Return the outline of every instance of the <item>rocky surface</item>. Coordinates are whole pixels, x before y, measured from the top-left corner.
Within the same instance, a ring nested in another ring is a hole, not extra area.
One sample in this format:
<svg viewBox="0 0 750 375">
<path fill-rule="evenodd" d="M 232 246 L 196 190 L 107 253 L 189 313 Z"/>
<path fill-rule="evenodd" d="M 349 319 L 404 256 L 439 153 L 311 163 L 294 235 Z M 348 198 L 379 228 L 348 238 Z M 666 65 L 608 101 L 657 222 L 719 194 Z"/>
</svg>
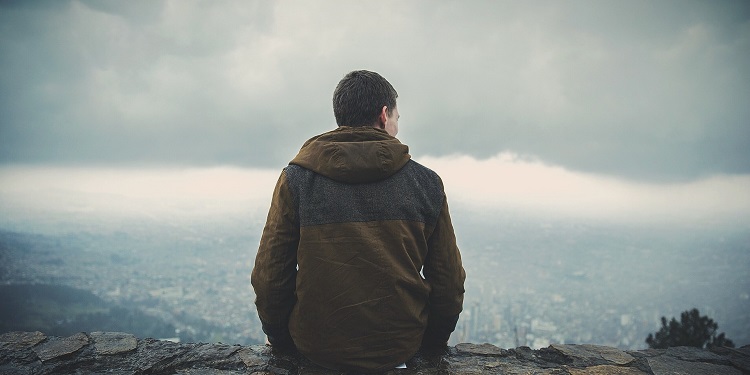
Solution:
<svg viewBox="0 0 750 375">
<path fill-rule="evenodd" d="M 316 366 L 298 355 L 285 355 L 273 353 L 268 347 L 197 343 L 176 343 L 151 339 L 138 339 L 131 334 L 107 332 L 79 333 L 69 337 L 48 337 L 39 332 L 12 332 L 0 335 L 0 374 L 170 374 L 193 375 L 268 374 L 339 374 Z M 407 369 L 396 369 L 386 372 L 393 375 L 427 374 L 628 374 L 698 374 L 750 374 L 750 346 L 737 349 L 723 349 L 712 352 L 694 348 L 680 347 L 663 350 L 622 351 L 614 348 L 594 345 L 554 345 L 538 350 L 528 348 L 502 349 L 489 344 L 459 344 L 451 348 L 446 355 L 437 357 L 417 356 L 407 363 Z"/>
</svg>

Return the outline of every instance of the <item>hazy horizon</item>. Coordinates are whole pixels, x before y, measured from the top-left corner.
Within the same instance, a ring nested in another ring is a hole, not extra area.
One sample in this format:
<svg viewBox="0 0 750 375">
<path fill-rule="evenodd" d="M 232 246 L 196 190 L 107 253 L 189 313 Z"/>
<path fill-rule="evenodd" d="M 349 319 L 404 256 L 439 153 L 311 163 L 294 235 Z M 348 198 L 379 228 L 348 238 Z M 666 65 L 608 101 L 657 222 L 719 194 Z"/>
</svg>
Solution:
<svg viewBox="0 0 750 375">
<path fill-rule="evenodd" d="M 659 223 L 664 225 L 694 223 L 750 222 L 750 176 L 719 175 L 682 183 L 646 183 L 629 181 L 612 177 L 570 171 L 560 167 L 520 158 L 511 154 L 502 154 L 489 159 L 479 160 L 466 156 L 426 157 L 416 159 L 440 174 L 444 182 L 450 205 L 477 212 L 504 212 L 512 214 L 556 218 L 607 220 L 616 223 L 642 224 Z M 0 166 L 0 207 L 43 211 L 90 210 L 104 215 L 135 211 L 159 214 L 168 209 L 188 215 L 217 214 L 246 210 L 255 213 L 267 211 L 272 190 L 281 170 L 219 166 L 213 167 L 65 167 L 63 166 Z"/>
</svg>

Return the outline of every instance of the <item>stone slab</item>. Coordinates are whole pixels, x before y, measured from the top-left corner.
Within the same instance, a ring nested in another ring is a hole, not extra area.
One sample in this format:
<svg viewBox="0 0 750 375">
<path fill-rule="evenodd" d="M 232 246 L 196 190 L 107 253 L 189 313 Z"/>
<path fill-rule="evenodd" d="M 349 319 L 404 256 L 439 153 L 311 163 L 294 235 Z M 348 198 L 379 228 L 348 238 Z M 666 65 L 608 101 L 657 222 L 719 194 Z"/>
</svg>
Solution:
<svg viewBox="0 0 750 375">
<path fill-rule="evenodd" d="M 689 347 L 683 346 L 681 347 L 671 347 L 666 350 L 665 354 L 676 358 L 682 360 L 694 362 L 707 362 L 711 363 L 729 365 L 730 363 L 726 358 L 706 350 L 694 347 Z"/>
<path fill-rule="evenodd" d="M 189 357 L 193 357 L 195 361 L 207 361 L 210 359 L 222 359 L 230 356 L 241 349 L 243 348 L 237 345 L 215 344 L 200 344 L 192 350 Z"/>
<path fill-rule="evenodd" d="M 19 332 L 10 332 L 4 333 L 0 335 L 0 343 L 10 345 L 16 348 L 20 348 L 29 347 L 36 345 L 46 339 L 47 336 L 42 333 L 38 331 L 32 332 Z"/>
<path fill-rule="evenodd" d="M 604 360 L 612 364 L 623 365 L 627 364 L 635 360 L 634 357 L 618 349 L 610 347 L 586 344 L 578 345 L 552 344 L 551 347 L 565 355 L 572 358 L 578 358 L 584 360 Z"/>
<path fill-rule="evenodd" d="M 182 370 L 176 372 L 177 375 L 240 375 L 247 374 L 244 372 L 235 371 L 231 370 L 208 369 L 188 369 Z"/>
<path fill-rule="evenodd" d="M 698 362 L 685 361 L 666 355 L 647 358 L 648 365 L 654 375 L 670 375 L 679 374 L 702 375 L 742 375 L 742 371 L 730 366 Z"/>
<path fill-rule="evenodd" d="M 598 365 L 581 369 L 567 368 L 568 372 L 572 375 L 646 375 L 648 374 L 635 368 L 628 367 L 624 367 L 609 365 Z"/>
<path fill-rule="evenodd" d="M 110 355 L 127 352 L 134 350 L 137 346 L 137 340 L 135 336 L 131 334 L 119 332 L 93 332 L 89 335 L 94 342 L 95 352 L 100 355 Z"/>
<path fill-rule="evenodd" d="M 654 357 L 657 356 L 664 354 L 665 350 L 667 349 L 653 349 L 649 348 L 647 349 L 636 351 L 626 351 L 626 353 L 636 358 Z"/>
<path fill-rule="evenodd" d="M 262 366 L 266 364 L 268 359 L 258 353 L 257 353 L 249 348 L 244 348 L 240 350 L 239 349 L 238 354 L 240 358 L 247 367 L 251 367 Z"/>
<path fill-rule="evenodd" d="M 175 362 L 187 353 L 190 353 L 196 344 L 182 344 L 169 341 L 162 341 L 148 338 L 140 341 L 136 353 L 138 360 L 136 364 L 136 372 L 149 373 L 158 373 L 165 372 L 170 368 L 175 368 Z"/>
<path fill-rule="evenodd" d="M 507 356 L 509 352 L 494 345 L 488 343 L 480 344 L 461 343 L 454 346 L 458 352 L 470 354 L 474 355 L 489 356 Z"/>
<path fill-rule="evenodd" d="M 62 356 L 76 352 L 89 343 L 89 337 L 84 333 L 79 333 L 65 338 L 57 339 L 59 338 L 52 339 L 33 348 L 33 350 L 36 354 L 43 362 Z"/>
<path fill-rule="evenodd" d="M 746 372 L 750 373 L 750 344 L 749 346 L 745 346 L 738 349 L 729 349 L 730 353 L 729 358 L 730 362 L 736 367 Z"/>
</svg>

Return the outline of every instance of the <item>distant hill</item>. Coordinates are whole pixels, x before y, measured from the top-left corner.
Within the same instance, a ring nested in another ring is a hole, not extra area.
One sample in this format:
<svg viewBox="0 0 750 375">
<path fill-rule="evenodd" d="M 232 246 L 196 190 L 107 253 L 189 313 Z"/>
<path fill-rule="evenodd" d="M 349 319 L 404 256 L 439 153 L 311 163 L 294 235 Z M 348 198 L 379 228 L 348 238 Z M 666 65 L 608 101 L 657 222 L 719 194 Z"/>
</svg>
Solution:
<svg viewBox="0 0 750 375">
<path fill-rule="evenodd" d="M 40 331 L 48 335 L 66 336 L 79 332 L 105 331 L 128 332 L 140 337 L 166 338 L 175 336 L 175 327 L 155 317 L 145 314 L 139 310 L 120 306 L 111 306 L 90 292 L 66 286 L 56 285 L 0 285 L 0 333 L 15 331 Z"/>
</svg>

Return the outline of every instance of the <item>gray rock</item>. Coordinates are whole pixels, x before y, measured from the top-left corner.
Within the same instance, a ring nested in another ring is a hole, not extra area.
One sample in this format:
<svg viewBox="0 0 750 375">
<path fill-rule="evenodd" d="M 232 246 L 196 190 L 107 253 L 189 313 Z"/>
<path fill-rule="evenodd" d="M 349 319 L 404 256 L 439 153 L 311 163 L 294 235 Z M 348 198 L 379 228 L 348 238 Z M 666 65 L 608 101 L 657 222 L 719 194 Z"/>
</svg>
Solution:
<svg viewBox="0 0 750 375">
<path fill-rule="evenodd" d="M 89 337 L 84 333 L 77 333 L 77 334 L 64 338 L 52 338 L 45 342 L 34 347 L 33 350 L 36 354 L 43 362 L 59 357 L 76 352 L 89 343 Z"/>
<path fill-rule="evenodd" d="M 185 370 L 181 370 L 176 372 L 177 375 L 242 375 L 247 373 L 245 372 L 230 370 L 206 369 L 189 369 Z"/>
<path fill-rule="evenodd" d="M 646 375 L 648 374 L 636 368 L 624 367 L 609 365 L 599 365 L 580 369 L 571 368 L 567 371 L 572 375 L 640 375 Z"/>
<path fill-rule="evenodd" d="M 486 343 L 482 344 L 460 343 L 455 346 L 455 348 L 459 353 L 463 353 L 475 355 L 488 356 L 506 356 L 510 354 L 507 350 L 499 348 L 491 344 Z"/>
<path fill-rule="evenodd" d="M 134 366 L 138 371 L 146 373 L 167 373 L 176 366 L 174 363 L 180 356 L 184 355 L 192 350 L 195 344 L 181 344 L 168 341 L 161 341 L 153 339 L 145 339 L 139 341 L 134 360 Z"/>
<path fill-rule="evenodd" d="M 713 353 L 709 351 L 694 347 L 688 347 L 684 346 L 682 347 L 671 347 L 666 350 L 665 355 L 671 356 L 681 360 L 693 362 L 706 362 L 725 365 L 731 365 L 728 359 Z"/>
<path fill-rule="evenodd" d="M 636 358 L 653 357 L 661 355 L 667 350 L 663 349 L 654 349 L 648 348 L 650 349 L 646 349 L 638 351 L 627 351 L 625 352 Z"/>
<path fill-rule="evenodd" d="M 175 358 L 172 364 L 175 368 L 189 367 L 195 364 L 200 364 L 211 367 L 222 368 L 242 363 L 239 357 L 233 355 L 243 348 L 239 345 L 213 344 L 200 343 L 196 345 L 190 350 Z"/>
<path fill-rule="evenodd" d="M 589 361 L 593 364 L 608 364 L 625 365 L 635 360 L 634 357 L 620 350 L 610 347 L 585 344 L 583 345 L 568 345 L 554 344 L 550 347 L 569 357 L 581 359 L 585 361 Z M 609 363 L 600 363 L 601 360 L 608 362 Z"/>
<path fill-rule="evenodd" d="M 733 367 L 708 363 L 684 361 L 667 355 L 647 358 L 648 365 L 654 375 L 670 375 L 679 374 L 702 375 L 742 375 L 742 372 Z"/>
<path fill-rule="evenodd" d="M 731 364 L 735 367 L 742 370 L 747 373 L 750 373 L 750 357 L 737 357 L 732 356 L 730 359 Z"/>
<path fill-rule="evenodd" d="M 729 359 L 732 364 L 736 367 L 750 374 L 750 345 L 736 349 L 726 349 L 729 353 Z"/>
<path fill-rule="evenodd" d="M 35 332 L 11 332 L 5 333 L 0 335 L 0 344 L 1 344 L 17 348 L 30 347 L 36 345 L 47 338 L 42 332 L 37 331 Z"/>
<path fill-rule="evenodd" d="M 340 375 L 343 373 L 321 368 L 298 354 L 273 353 L 268 347 L 215 344 L 176 343 L 151 339 L 136 339 L 133 350 L 133 337 L 129 334 L 96 332 L 89 335 L 82 333 L 65 338 L 47 337 L 40 333 L 16 332 L 0 335 L 0 374 L 26 375 L 49 374 L 104 374 L 121 375 L 144 374 L 215 375 L 257 374 Z M 614 348 L 594 345 L 555 345 L 538 350 L 522 347 L 505 350 L 489 344 L 459 344 L 443 356 L 419 355 L 407 361 L 407 368 L 387 371 L 384 375 L 501 374 L 522 374 L 577 375 L 610 374 L 619 375 L 706 374 L 739 375 L 743 373 L 745 360 L 750 356 L 750 348 L 732 349 L 727 348 L 714 352 L 691 348 L 678 348 L 624 352 Z"/>
<path fill-rule="evenodd" d="M 518 358 L 523 360 L 532 362 L 537 360 L 537 352 L 526 346 L 521 346 L 511 350 L 515 355 Z"/>
<path fill-rule="evenodd" d="M 246 347 L 238 351 L 238 354 L 240 358 L 247 367 L 252 367 L 263 366 L 268 360 L 267 356 L 271 350 L 266 351 L 266 357 L 261 354 L 263 352 L 257 352 L 251 348 Z"/>
<path fill-rule="evenodd" d="M 93 332 L 89 335 L 94 342 L 95 352 L 100 355 L 111 355 L 126 352 L 133 350 L 137 347 L 137 340 L 134 335 L 120 332 Z"/>
</svg>

